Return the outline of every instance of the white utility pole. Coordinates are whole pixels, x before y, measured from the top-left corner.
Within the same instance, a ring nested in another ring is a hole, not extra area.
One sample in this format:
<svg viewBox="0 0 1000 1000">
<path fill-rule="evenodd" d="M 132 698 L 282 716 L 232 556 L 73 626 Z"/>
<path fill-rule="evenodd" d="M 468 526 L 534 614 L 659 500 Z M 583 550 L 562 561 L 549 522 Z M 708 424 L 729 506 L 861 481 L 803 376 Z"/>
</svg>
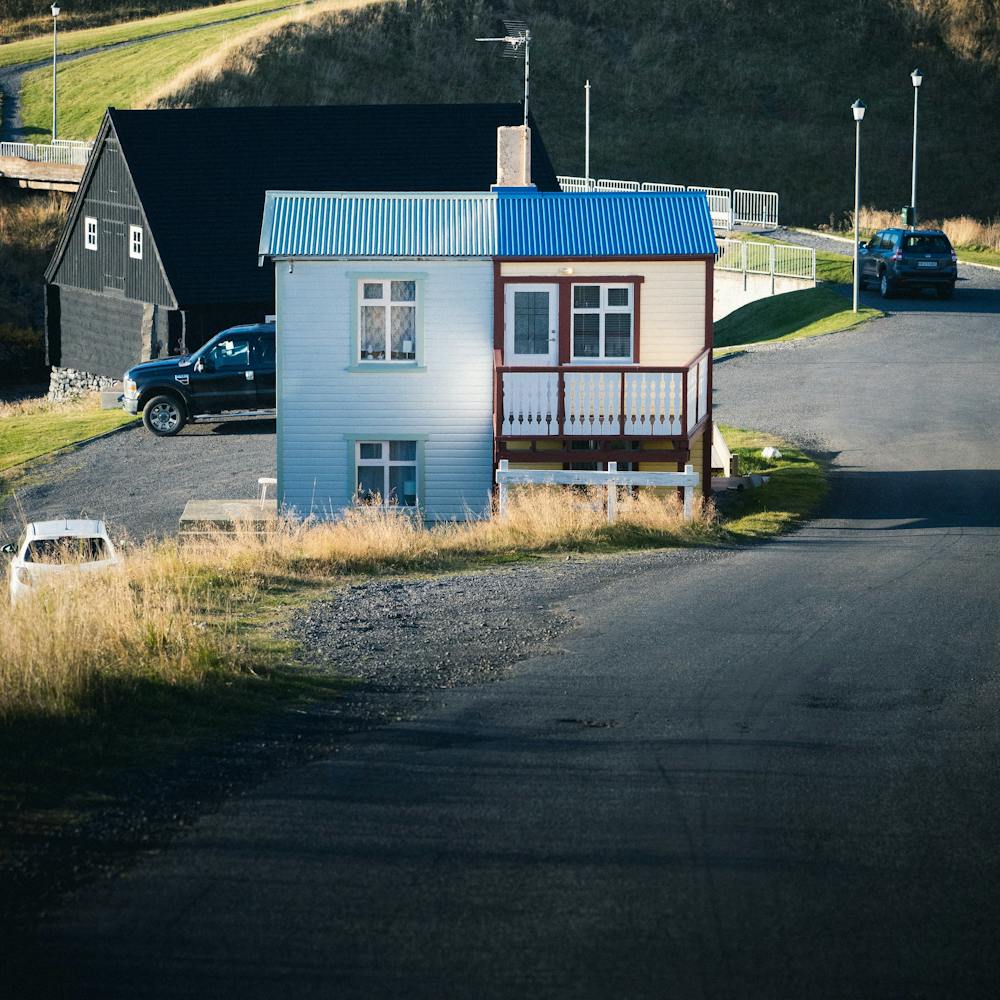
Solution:
<svg viewBox="0 0 1000 1000">
<path fill-rule="evenodd" d="M 57 20 L 60 13 L 60 7 L 55 4 L 51 4 L 51 11 L 53 18 L 53 54 L 52 77 L 53 104 L 52 123 L 52 137 L 53 143 L 57 138 Z"/>
<path fill-rule="evenodd" d="M 854 222 L 853 310 L 856 314 L 859 310 L 859 293 L 860 283 L 859 260 L 860 226 L 860 126 L 865 114 L 866 106 L 859 98 L 852 106 L 853 115 L 856 125 L 856 148 L 855 181 Z"/>
<path fill-rule="evenodd" d="M 590 189 L 590 94 L 591 86 L 588 79 L 585 83 L 585 184 L 586 191 Z"/>
<path fill-rule="evenodd" d="M 913 85 L 914 98 L 913 127 L 912 169 L 911 188 L 911 198 L 910 203 L 913 213 L 913 223 L 909 228 L 913 230 L 917 221 L 916 208 L 917 162 L 917 136 L 918 114 L 918 96 L 923 77 L 922 72 L 918 69 L 914 69 L 911 74 L 911 81 Z"/>
</svg>

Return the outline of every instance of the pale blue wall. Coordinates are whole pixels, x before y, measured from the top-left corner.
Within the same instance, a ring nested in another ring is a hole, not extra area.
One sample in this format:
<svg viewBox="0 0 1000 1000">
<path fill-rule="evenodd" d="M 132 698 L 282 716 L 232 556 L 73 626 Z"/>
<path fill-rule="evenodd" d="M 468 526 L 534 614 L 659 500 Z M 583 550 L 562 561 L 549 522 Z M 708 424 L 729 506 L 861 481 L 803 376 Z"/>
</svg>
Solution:
<svg viewBox="0 0 1000 1000">
<path fill-rule="evenodd" d="M 288 262 L 276 262 L 278 350 L 278 500 L 302 515 L 332 516 L 351 502 L 353 467 L 350 439 L 412 436 L 423 441 L 423 507 L 428 519 L 460 519 L 486 510 L 492 477 L 492 264 L 487 260 L 296 261 L 290 273 Z M 353 291 L 359 273 L 377 277 L 388 273 L 422 274 L 423 371 L 357 371 L 353 356 Z"/>
</svg>

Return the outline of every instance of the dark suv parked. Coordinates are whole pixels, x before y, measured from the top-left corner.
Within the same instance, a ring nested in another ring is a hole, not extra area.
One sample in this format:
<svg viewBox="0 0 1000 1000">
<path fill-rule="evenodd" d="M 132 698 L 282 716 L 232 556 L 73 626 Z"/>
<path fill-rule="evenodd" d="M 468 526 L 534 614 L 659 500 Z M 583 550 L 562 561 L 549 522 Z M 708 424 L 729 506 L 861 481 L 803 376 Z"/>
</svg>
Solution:
<svg viewBox="0 0 1000 1000">
<path fill-rule="evenodd" d="M 885 299 L 898 290 L 932 288 L 943 298 L 950 298 L 953 293 L 957 276 L 957 257 L 946 235 L 941 230 L 923 230 L 890 229 L 877 232 L 868 242 L 859 244 L 859 283 L 862 288 L 869 282 L 875 283 Z"/>
<path fill-rule="evenodd" d="M 142 413 L 145 426 L 156 435 L 173 436 L 189 421 L 218 419 L 219 414 L 235 417 L 264 417 L 273 415 L 276 402 L 275 325 L 271 323 L 235 327 L 222 331 L 193 354 L 142 363 L 128 370 L 124 376 L 123 408 L 130 414 Z"/>
</svg>

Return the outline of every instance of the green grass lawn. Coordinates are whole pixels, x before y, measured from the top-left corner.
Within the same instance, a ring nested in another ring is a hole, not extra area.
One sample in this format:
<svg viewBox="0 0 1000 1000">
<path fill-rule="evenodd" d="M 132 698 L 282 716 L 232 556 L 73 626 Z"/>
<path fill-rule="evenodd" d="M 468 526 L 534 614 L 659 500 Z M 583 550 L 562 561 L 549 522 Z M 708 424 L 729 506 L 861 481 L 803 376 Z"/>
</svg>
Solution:
<svg viewBox="0 0 1000 1000">
<path fill-rule="evenodd" d="M 985 248 L 973 247 L 960 247 L 955 248 L 960 262 L 976 264 L 981 264 L 1000 267 L 1000 251 Z"/>
<path fill-rule="evenodd" d="M 230 24 L 216 25 L 192 32 L 149 41 L 141 45 L 85 57 L 60 69 L 59 131 L 64 137 L 89 138 L 95 136 L 107 106 L 126 108 L 141 104 L 148 95 L 178 74 L 193 62 L 264 22 L 281 16 L 280 10 Z M 49 69 L 40 69 L 25 75 L 22 92 L 22 116 L 25 130 L 43 137 L 51 134 L 51 75 Z"/>
<path fill-rule="evenodd" d="M 861 307 L 858 313 L 853 313 L 849 300 L 831 288 L 818 286 L 813 288 L 777 295 L 749 303 L 714 324 L 715 357 L 719 357 L 747 344 L 796 340 L 844 330 L 884 315 L 879 309 Z"/>
<path fill-rule="evenodd" d="M 66 54 L 86 49 L 144 37 L 168 31 L 214 23 L 227 18 L 282 9 L 293 5 L 295 0 L 239 0 L 233 3 L 184 11 L 96 28 L 59 33 L 59 52 Z M 52 58 L 52 35 L 0 45 L 0 67 L 26 63 Z M 60 71 L 60 75 L 69 68 L 64 66 Z"/>
<path fill-rule="evenodd" d="M 46 405 L 40 402 L 37 408 L 24 406 L 12 408 L 9 414 L 0 411 L 0 472 L 4 471 L 135 420 L 120 409 L 102 410 L 92 403 Z"/>
<path fill-rule="evenodd" d="M 791 446 L 786 442 L 768 434 L 719 425 L 732 454 L 739 457 L 740 475 L 759 473 L 770 477 L 769 482 L 760 488 L 745 490 L 735 495 L 727 493 L 720 503 L 724 506 L 726 520 L 723 525 L 725 532 L 736 541 L 755 541 L 764 539 L 795 527 L 811 516 L 826 495 L 827 487 L 824 470 L 816 460 Z M 770 445 L 781 451 L 781 458 L 768 460 L 761 457 L 761 449 Z"/>
</svg>

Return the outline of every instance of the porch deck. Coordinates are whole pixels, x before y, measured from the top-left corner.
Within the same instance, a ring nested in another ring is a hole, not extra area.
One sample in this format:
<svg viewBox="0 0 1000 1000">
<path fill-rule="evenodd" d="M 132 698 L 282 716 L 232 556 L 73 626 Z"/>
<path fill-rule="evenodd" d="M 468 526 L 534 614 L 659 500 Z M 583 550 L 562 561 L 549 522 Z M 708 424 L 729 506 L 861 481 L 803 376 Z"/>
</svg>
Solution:
<svg viewBox="0 0 1000 1000">
<path fill-rule="evenodd" d="M 544 367 L 495 366 L 495 435 L 498 458 L 524 458 L 524 450 L 509 448 L 510 442 L 529 442 L 528 449 L 535 451 L 539 442 L 546 441 L 545 461 L 579 461 L 580 452 L 571 452 L 571 441 L 596 441 L 603 458 L 628 461 L 637 457 L 626 443 L 639 440 L 645 461 L 683 461 L 690 439 L 697 435 L 708 418 L 710 390 L 710 355 L 706 350 L 686 365 L 675 367 L 627 365 L 563 365 Z M 566 457 L 551 448 L 551 442 L 563 441 Z"/>
</svg>

